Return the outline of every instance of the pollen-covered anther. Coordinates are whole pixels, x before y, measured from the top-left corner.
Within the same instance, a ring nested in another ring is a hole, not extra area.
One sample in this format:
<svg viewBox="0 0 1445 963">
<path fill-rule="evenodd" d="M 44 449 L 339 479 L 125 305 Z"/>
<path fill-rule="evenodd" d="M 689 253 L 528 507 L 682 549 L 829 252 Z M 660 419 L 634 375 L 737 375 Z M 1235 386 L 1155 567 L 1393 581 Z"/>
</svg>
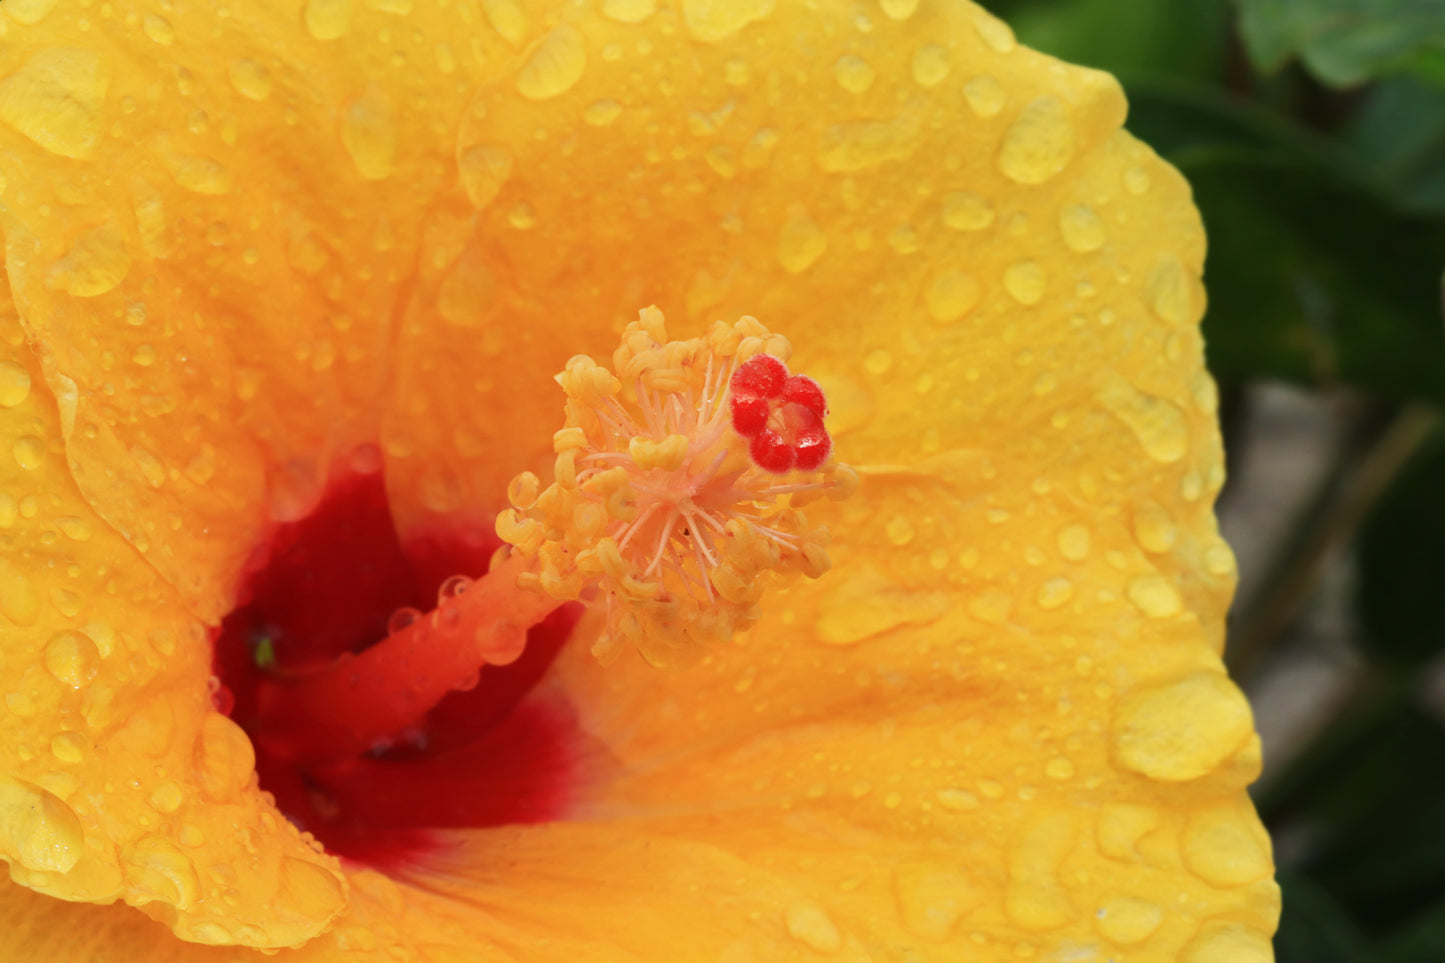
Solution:
<svg viewBox="0 0 1445 963">
<path fill-rule="evenodd" d="M 857 487 L 856 473 L 831 459 L 824 394 L 814 380 L 787 372 L 790 343 L 751 317 L 713 324 L 704 337 L 668 342 L 662 312 L 653 307 L 626 328 L 612 359 L 616 374 L 583 355 L 572 357 L 556 379 L 566 393 L 565 424 L 554 436 L 554 481 L 539 492 L 536 477 L 524 472 L 507 489 L 512 508 L 498 516 L 497 533 L 534 563 L 518 583 L 561 599 L 583 599 L 604 608 L 607 628 L 594 651 L 605 659 L 630 642 L 653 664 L 682 664 L 701 655 L 707 643 L 726 639 L 757 621 L 759 601 L 768 586 L 799 574 L 815 578 L 827 571 L 826 529 L 810 523 L 800 508 L 821 496 L 844 497 Z"/>
</svg>

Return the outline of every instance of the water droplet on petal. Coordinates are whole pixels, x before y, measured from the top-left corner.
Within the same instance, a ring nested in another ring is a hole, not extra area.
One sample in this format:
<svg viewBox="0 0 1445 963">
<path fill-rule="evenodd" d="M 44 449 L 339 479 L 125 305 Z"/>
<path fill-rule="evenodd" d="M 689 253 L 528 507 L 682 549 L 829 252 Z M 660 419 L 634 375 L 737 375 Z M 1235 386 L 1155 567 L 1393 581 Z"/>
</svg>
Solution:
<svg viewBox="0 0 1445 963">
<path fill-rule="evenodd" d="M 1207 921 L 1195 937 L 1185 946 L 1178 957 L 1178 963 L 1273 963 L 1275 957 L 1269 935 L 1239 923 L 1226 920 Z"/>
<path fill-rule="evenodd" d="M 987 118 L 997 115 L 1002 109 L 1007 99 L 1007 95 L 1001 83 L 992 75 L 979 75 L 968 81 L 963 88 L 964 96 L 970 107 L 978 116 Z"/>
<path fill-rule="evenodd" d="M 337 39 L 344 36 L 350 31 L 355 9 L 354 0 L 308 0 L 304 9 L 304 20 L 306 28 L 313 38 L 324 41 Z"/>
<path fill-rule="evenodd" d="M 32 581 L 22 570 L 7 559 L 0 558 L 0 613 L 17 625 L 26 626 L 34 624 L 39 617 L 41 601 Z"/>
<path fill-rule="evenodd" d="M 968 232 L 982 230 L 992 225 L 995 219 L 995 212 L 992 204 L 986 197 L 973 192 L 961 191 L 946 194 L 942 199 L 942 216 L 945 224 L 953 230 Z"/>
<path fill-rule="evenodd" d="M 879 0 L 881 8 L 887 17 L 897 21 L 904 21 L 911 17 L 918 9 L 920 0 Z"/>
<path fill-rule="evenodd" d="M 797 903 L 787 909 L 785 916 L 785 927 L 790 936 L 818 953 L 836 953 L 843 945 L 842 935 L 827 913 L 820 907 L 811 903 Z"/>
<path fill-rule="evenodd" d="M 171 840 L 156 834 L 143 837 L 122 849 L 121 859 L 128 888 L 134 894 L 181 908 L 189 908 L 198 900 L 200 885 L 194 863 Z"/>
<path fill-rule="evenodd" d="M 791 274 L 801 274 L 820 259 L 828 247 L 828 237 L 802 208 L 795 208 L 781 227 L 777 243 L 777 257 L 782 267 Z"/>
<path fill-rule="evenodd" d="M 952 64 L 947 48 L 939 44 L 929 44 L 920 48 L 915 52 L 911 65 L 912 75 L 915 82 L 925 88 L 932 88 L 943 82 L 949 74 Z"/>
<path fill-rule="evenodd" d="M 1060 553 L 1065 559 L 1072 561 L 1080 561 L 1088 556 L 1091 546 L 1091 536 L 1089 531 L 1085 526 L 1076 524 L 1067 527 L 1060 531 L 1057 541 Z"/>
<path fill-rule="evenodd" d="M 583 116 L 584 122 L 592 126 L 603 127 L 610 125 L 621 115 L 622 107 L 617 101 L 610 99 L 603 99 L 594 102 L 586 109 Z"/>
<path fill-rule="evenodd" d="M 228 67 L 228 75 L 233 86 L 242 96 L 258 102 L 266 100 L 270 95 L 273 85 L 268 71 L 262 64 L 250 59 L 240 59 L 231 61 Z"/>
<path fill-rule="evenodd" d="M 775 0 L 681 0 L 684 22 L 688 30 L 694 38 L 706 43 L 715 43 L 737 34 L 747 25 L 765 18 L 772 13 L 775 7 Z"/>
<path fill-rule="evenodd" d="M 1102 247 L 1106 239 L 1103 223 L 1093 208 L 1085 204 L 1066 205 L 1060 212 L 1060 228 L 1066 244 L 1073 251 L 1083 253 L 1095 251 Z"/>
<path fill-rule="evenodd" d="M 44 19 L 57 4 L 58 0 L 10 0 L 4 4 L 4 12 L 15 22 L 25 25 L 34 25 Z"/>
<path fill-rule="evenodd" d="M 46 274 L 46 286 L 79 297 L 93 297 L 109 292 L 119 285 L 131 269 L 132 259 L 121 232 L 108 224 L 94 229 L 80 236 L 64 257 L 54 263 Z"/>
<path fill-rule="evenodd" d="M 1102 405 L 1131 429 L 1150 457 L 1162 463 L 1172 463 L 1181 460 L 1189 450 L 1189 427 L 1183 411 L 1171 401 L 1141 392 L 1119 376 L 1109 380 L 1097 396 Z"/>
<path fill-rule="evenodd" d="M 100 653 L 94 642 L 86 635 L 78 631 L 66 630 L 52 635 L 45 647 L 43 661 L 48 672 L 59 681 L 72 688 L 79 689 L 94 678 L 99 669 Z"/>
<path fill-rule="evenodd" d="M 66 803 L 52 793 L 24 781 L 0 778 L 0 847 L 23 867 L 30 870 L 63 873 L 69 872 L 81 858 L 84 842 L 84 831 L 78 816 Z"/>
<path fill-rule="evenodd" d="M 1114 943 L 1122 945 L 1130 945 L 1142 942 L 1154 933 L 1162 921 L 1162 911 L 1158 905 L 1130 897 L 1122 897 L 1110 900 L 1100 906 L 1095 915 L 1095 926 L 1100 935 Z"/>
<path fill-rule="evenodd" d="M 1026 828 L 1008 854 L 1009 883 L 1005 898 L 1005 911 L 1010 920 L 1023 929 L 1041 931 L 1062 926 L 1075 916 L 1074 908 L 1058 879 L 1059 866 L 1072 849 L 1076 835 L 1075 820 L 1070 813 L 1055 813 L 1041 818 Z"/>
<path fill-rule="evenodd" d="M 1138 576 L 1131 580 L 1126 587 L 1126 594 L 1130 601 L 1143 613 L 1150 618 L 1161 619 L 1172 618 L 1183 610 L 1183 601 L 1177 588 L 1168 578 L 1158 575 Z"/>
<path fill-rule="evenodd" d="M 1157 503 L 1151 501 L 1140 504 L 1134 512 L 1134 533 L 1137 541 L 1144 550 L 1153 554 L 1160 554 L 1170 551 L 1176 543 L 1177 533 L 1173 520 L 1164 508 Z"/>
<path fill-rule="evenodd" d="M 38 468 L 43 464 L 46 453 L 46 446 L 44 441 L 37 436 L 27 435 L 15 440 L 12 445 L 12 456 L 17 466 L 24 470 L 32 471 Z"/>
<path fill-rule="evenodd" d="M 40 51 L 18 70 L 0 82 L 0 119 L 49 152 L 65 157 L 83 159 L 91 156 L 102 135 L 102 119 L 109 79 L 99 56 L 91 51 L 71 48 L 54 48 Z"/>
<path fill-rule="evenodd" d="M 1036 599 L 1039 606 L 1046 610 L 1058 609 L 1073 598 L 1074 589 L 1072 584 L 1068 578 L 1057 577 L 1044 582 L 1039 588 Z"/>
<path fill-rule="evenodd" d="M 389 103 L 379 90 L 373 89 L 350 104 L 345 111 L 342 123 L 342 140 L 358 172 L 367 180 L 387 179 L 394 170 L 397 148 L 397 136 L 393 112 Z"/>
<path fill-rule="evenodd" d="M 1072 157 L 1076 146 L 1076 136 L 1066 108 L 1058 99 L 1046 95 L 1029 103 L 1005 132 L 997 158 L 999 170 L 1008 178 L 1020 184 L 1037 184 L 1045 182 L 1063 170 Z"/>
<path fill-rule="evenodd" d="M 227 802 L 249 785 L 255 766 L 255 753 L 248 736 L 238 725 L 219 713 L 211 712 L 204 718 L 197 746 L 197 772 L 202 788 L 210 798 L 218 802 Z"/>
<path fill-rule="evenodd" d="M 832 588 L 821 602 L 816 627 L 819 639 L 828 645 L 850 645 L 908 624 L 921 625 L 935 621 L 948 611 L 949 601 L 943 593 L 913 592 L 893 582 L 874 570 L 864 569 Z"/>
<path fill-rule="evenodd" d="M 71 731 L 57 734 L 51 738 L 51 753 L 58 761 L 68 764 L 78 764 L 83 761 L 87 745 L 85 738 L 80 733 Z"/>
<path fill-rule="evenodd" d="M 1181 854 L 1187 868 L 1210 885 L 1221 888 L 1242 886 L 1265 877 L 1273 870 L 1268 837 L 1253 812 L 1243 807 L 1229 806 L 1199 811 L 1189 821 L 1180 839 Z"/>
<path fill-rule="evenodd" d="M 862 58 L 852 54 L 845 54 L 836 61 L 833 67 L 834 76 L 839 85 L 850 93 L 859 94 L 867 91 L 872 85 L 876 77 L 876 71 Z"/>
<path fill-rule="evenodd" d="M 163 17 L 155 14 L 151 14 L 146 16 L 142 22 L 142 30 L 146 37 L 161 46 L 171 46 L 175 39 L 175 32 L 171 23 Z"/>
<path fill-rule="evenodd" d="M 530 54 L 517 75 L 516 88 L 521 95 L 532 100 L 546 100 L 560 95 L 571 89 L 580 80 L 587 63 L 586 45 L 583 36 L 575 27 L 564 23 L 553 29 Z"/>
<path fill-rule="evenodd" d="M 946 940 L 952 933 L 958 921 L 984 901 L 983 892 L 957 870 L 941 866 L 921 865 L 903 865 L 895 871 L 893 887 L 901 919 L 905 928 L 917 936 L 934 941 Z"/>
<path fill-rule="evenodd" d="M 602 11 L 604 15 L 619 22 L 628 23 L 640 23 L 652 15 L 657 10 L 657 0 L 603 0 Z"/>
<path fill-rule="evenodd" d="M 992 50 L 999 53 L 1007 53 L 1013 50 L 1016 45 L 1015 35 L 1010 27 L 1003 21 L 981 11 L 975 17 L 974 25 L 977 33 Z"/>
<path fill-rule="evenodd" d="M 1177 258 L 1169 256 L 1160 260 L 1154 271 L 1149 284 L 1149 302 L 1154 312 L 1160 319 L 1173 324 L 1183 325 L 1197 319 L 1199 313 L 1194 306 L 1196 302 L 1194 288 L 1198 282 L 1192 278 Z"/>
<path fill-rule="evenodd" d="M 494 30 L 505 40 L 514 47 L 520 46 L 525 40 L 529 29 L 526 14 L 517 0 L 482 0 L 481 4 L 485 15 Z"/>
<path fill-rule="evenodd" d="M 1123 768 L 1162 782 L 1180 782 L 1198 778 L 1211 772 L 1239 748 L 1253 732 L 1252 714 L 1243 694 L 1220 672 L 1199 672 L 1176 682 L 1136 692 L 1121 701 L 1111 726 L 1113 759 Z"/>
<path fill-rule="evenodd" d="M 29 397 L 31 386 L 31 376 L 24 367 L 9 361 L 2 361 L 0 365 L 0 407 L 11 408 L 18 406 Z"/>
<path fill-rule="evenodd" d="M 469 199 L 474 207 L 480 210 L 492 202 L 512 173 L 514 161 L 511 154 L 500 147 L 477 145 L 462 151 L 458 157 L 459 176 Z"/>
<path fill-rule="evenodd" d="M 982 294 L 981 286 L 975 277 L 963 271 L 950 270 L 937 275 L 927 286 L 924 293 L 925 305 L 931 317 L 937 322 L 945 324 L 955 322 L 973 310 L 980 301 Z"/>
<path fill-rule="evenodd" d="M 1045 294 L 1047 278 L 1041 265 L 1034 261 L 1022 261 L 1009 265 L 1005 270 L 1003 278 L 1005 290 L 1018 302 L 1026 306 L 1031 306 L 1039 303 Z"/>
<path fill-rule="evenodd" d="M 820 168 L 828 173 L 849 172 L 869 169 L 890 161 L 908 158 L 917 147 L 919 130 L 913 123 L 901 121 L 868 121 L 833 125 L 826 129 L 819 141 L 817 157 Z"/>
</svg>

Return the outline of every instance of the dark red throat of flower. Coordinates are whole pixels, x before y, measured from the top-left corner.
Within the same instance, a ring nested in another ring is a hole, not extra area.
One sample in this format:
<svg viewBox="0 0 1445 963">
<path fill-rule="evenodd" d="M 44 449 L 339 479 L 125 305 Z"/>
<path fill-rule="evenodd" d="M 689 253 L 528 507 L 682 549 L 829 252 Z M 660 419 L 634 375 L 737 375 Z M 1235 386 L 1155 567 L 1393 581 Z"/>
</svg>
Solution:
<svg viewBox="0 0 1445 963">
<path fill-rule="evenodd" d="M 732 422 L 735 430 L 749 441 L 749 451 L 754 462 L 766 471 L 781 475 L 793 469 L 808 471 L 819 469 L 831 452 L 831 440 L 823 423 L 827 410 L 823 391 L 813 379 L 802 375 L 790 375 L 784 363 L 768 354 L 755 356 L 738 367 L 730 380 Z"/>
<path fill-rule="evenodd" d="M 396 535 L 380 474 L 351 474 L 336 480 L 311 516 L 276 528 L 241 594 L 245 601 L 226 618 L 215 641 L 215 670 L 222 683 L 216 702 L 253 736 L 261 781 L 286 815 L 333 851 L 383 868 L 415 857 L 432 829 L 546 821 L 559 817 L 569 804 L 579 763 L 575 723 L 565 705 L 534 692 L 535 684 L 569 637 L 579 609 L 515 590 L 515 577 L 483 577 L 496 542 L 492 536 L 455 534 L 402 544 Z M 536 610 L 518 611 L 518 601 Z"/>
</svg>

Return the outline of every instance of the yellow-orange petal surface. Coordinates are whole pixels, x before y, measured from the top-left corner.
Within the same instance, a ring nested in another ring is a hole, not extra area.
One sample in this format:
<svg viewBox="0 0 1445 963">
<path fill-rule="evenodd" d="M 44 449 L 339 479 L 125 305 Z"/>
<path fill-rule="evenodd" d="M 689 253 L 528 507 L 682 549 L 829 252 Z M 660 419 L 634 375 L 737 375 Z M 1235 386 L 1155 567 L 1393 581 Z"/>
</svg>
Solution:
<svg viewBox="0 0 1445 963">
<path fill-rule="evenodd" d="M 195 758 L 154 757 L 131 788 L 87 755 L 69 771 L 99 788 L 67 797 L 42 781 L 68 710 L 105 682 L 119 705 L 173 704 L 176 747 L 225 725 L 207 712 L 201 623 L 225 612 L 244 562 L 272 522 L 313 504 L 330 457 L 373 439 L 404 531 L 489 524 L 513 473 L 545 464 L 561 398 L 548 379 L 573 353 L 605 353 L 639 307 L 656 302 L 682 337 L 711 320 L 753 314 L 794 342 L 794 364 L 828 389 L 836 448 L 864 476 L 860 495 L 827 515 L 835 571 L 766 600 L 760 624 L 693 671 L 662 674 L 630 659 L 604 670 L 574 644 L 543 683 L 625 767 L 572 823 L 460 833 L 453 855 L 392 884 L 364 875 L 337 923 L 295 957 L 452 959 L 463 945 L 500 959 L 973 959 L 1264 960 L 1279 905 L 1268 844 L 1242 790 L 1259 769 L 1248 710 L 1218 661 L 1234 568 L 1210 511 L 1223 476 L 1212 383 L 1201 364 L 1203 237 L 1183 179 L 1120 129 L 1126 107 L 1113 79 L 1021 49 L 1003 24 L 963 0 L 844 2 L 306 0 L 303 4 L 7 4 L 0 68 L 0 217 L 15 300 L 39 362 L 10 340 L 33 381 L 12 428 L 14 523 L 36 546 L 13 573 L 35 586 L 34 626 L 6 625 L 6 677 L 43 672 L 47 633 L 100 620 L 150 646 L 151 620 L 175 632 L 173 656 L 109 658 L 80 690 L 12 687 L 44 702 L 24 727 L 9 716 L 4 745 L 11 803 L 36 790 L 53 825 L 0 840 L 13 865 L 51 858 L 79 824 L 84 858 L 119 867 L 128 841 L 184 831 L 187 812 L 215 814 Z M 232 835 L 196 845 L 194 866 L 232 865 L 231 844 L 272 865 L 302 842 L 247 784 Z M 45 890 L 70 899 L 111 899 L 166 860 L 142 850 L 140 871 L 100 892 L 78 868 L 46 877 Z M 48 598 L 70 560 L 89 578 L 72 615 Z M 150 910 L 180 930 L 219 908 L 178 900 Z M 76 906 L 44 918 L 130 927 L 121 910 Z M 74 496 L 23 521 L 23 485 Z M 144 808 L 165 778 L 180 788 L 175 812 Z M 87 519 L 92 541 L 68 543 L 61 517 Z M 210 953 L 155 943 L 156 960 Z M 7 889 L 6 913 L 33 898 Z"/>
</svg>

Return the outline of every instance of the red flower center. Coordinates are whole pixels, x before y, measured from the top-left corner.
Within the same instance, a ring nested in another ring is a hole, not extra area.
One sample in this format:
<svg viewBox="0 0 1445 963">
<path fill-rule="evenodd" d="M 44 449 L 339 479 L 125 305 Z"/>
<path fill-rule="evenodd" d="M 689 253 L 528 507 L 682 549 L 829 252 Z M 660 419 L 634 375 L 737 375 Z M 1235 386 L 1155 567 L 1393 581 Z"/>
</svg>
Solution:
<svg viewBox="0 0 1445 963">
<path fill-rule="evenodd" d="M 359 752 L 344 747 L 324 761 L 315 761 L 316 733 L 301 732 L 268 694 L 384 640 L 395 612 L 436 608 L 438 593 L 450 577 L 484 575 L 497 541 L 450 535 L 402 544 L 395 532 L 381 474 L 350 473 L 334 480 L 321 504 L 307 518 L 277 527 L 240 592 L 241 603 L 225 619 L 215 639 L 215 671 L 222 683 L 215 701 L 254 738 L 261 787 L 273 793 L 282 812 L 337 854 L 384 868 L 411 860 L 435 842 L 431 829 L 542 822 L 558 818 L 568 809 L 578 765 L 575 721 L 566 705 L 533 689 L 569 636 L 581 607 L 566 605 L 530 629 L 522 656 L 507 666 L 484 665 L 473 688 L 448 693 L 415 726 Z"/>
</svg>

